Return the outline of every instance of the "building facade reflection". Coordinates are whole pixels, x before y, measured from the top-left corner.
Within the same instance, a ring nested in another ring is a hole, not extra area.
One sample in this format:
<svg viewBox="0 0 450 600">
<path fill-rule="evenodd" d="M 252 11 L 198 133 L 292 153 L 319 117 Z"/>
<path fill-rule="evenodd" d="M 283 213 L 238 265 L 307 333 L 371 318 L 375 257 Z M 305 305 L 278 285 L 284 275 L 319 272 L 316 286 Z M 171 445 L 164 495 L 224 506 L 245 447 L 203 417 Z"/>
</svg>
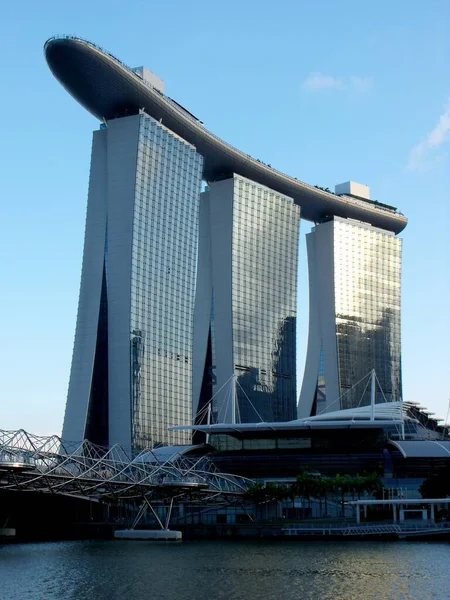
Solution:
<svg viewBox="0 0 450 600">
<path fill-rule="evenodd" d="M 379 384 L 376 390 L 376 402 L 400 400 L 402 396 L 400 319 L 401 299 L 401 262 L 402 240 L 391 233 L 365 224 L 335 217 L 328 222 L 317 225 L 307 237 L 310 287 L 310 324 L 307 356 L 304 379 L 299 404 L 299 416 L 306 416 L 328 410 L 344 409 L 370 403 L 370 391 L 366 376 L 375 368 Z"/>
<path fill-rule="evenodd" d="M 197 365 L 194 371 L 194 412 L 212 398 L 203 394 L 213 389 L 215 415 L 220 420 L 231 421 L 234 417 L 246 423 L 261 419 L 280 421 L 296 418 L 296 321 L 297 263 L 300 210 L 292 199 L 237 175 L 211 184 L 208 191 L 202 194 L 196 306 L 194 354 Z M 231 415 L 230 388 L 225 383 L 234 376 L 237 382 L 236 389 L 237 400 L 235 417 Z M 213 379 L 215 384 L 207 385 Z"/>
<path fill-rule="evenodd" d="M 140 114 L 111 120 L 94 133 L 80 296 L 70 382 L 62 438 L 75 441 L 86 438 L 105 446 L 119 443 L 134 455 L 142 449 L 168 443 L 168 425 L 176 423 L 190 424 L 192 416 L 192 357 L 199 200 L 202 177 L 202 158 L 191 145 L 174 134 L 142 110 Z M 171 433 L 171 443 L 190 442 L 189 432 Z"/>
</svg>

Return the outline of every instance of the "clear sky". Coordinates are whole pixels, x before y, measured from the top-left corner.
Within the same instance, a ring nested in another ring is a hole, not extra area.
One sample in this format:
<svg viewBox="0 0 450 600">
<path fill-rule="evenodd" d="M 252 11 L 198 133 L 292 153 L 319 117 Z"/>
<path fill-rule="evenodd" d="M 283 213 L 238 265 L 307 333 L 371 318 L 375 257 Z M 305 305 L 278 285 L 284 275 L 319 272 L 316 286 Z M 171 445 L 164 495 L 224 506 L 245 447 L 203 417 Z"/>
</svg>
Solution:
<svg viewBox="0 0 450 600">
<path fill-rule="evenodd" d="M 445 418 L 450 394 L 450 16 L 449 0 L 379 0 L 375 3 L 347 0 L 230 0 L 226 2 L 169 0 L 79 0 L 72 2 L 49 0 L 0 1 L 0 200 L 0 429 L 24 428 L 39 434 L 61 433 L 74 335 L 80 275 L 92 131 L 99 125 L 54 79 L 44 61 L 42 47 L 47 37 L 62 33 L 80 35 L 100 45 L 131 66 L 145 65 L 166 81 L 166 91 L 204 121 L 207 128 L 254 157 L 309 183 L 334 188 L 335 184 L 350 179 L 370 185 L 372 198 L 397 206 L 410 218 L 404 237 L 402 322 L 404 399 L 419 401 Z M 307 338 L 308 308 L 304 234 L 311 226 L 303 221 L 299 309 L 299 371 L 302 375 Z"/>
</svg>

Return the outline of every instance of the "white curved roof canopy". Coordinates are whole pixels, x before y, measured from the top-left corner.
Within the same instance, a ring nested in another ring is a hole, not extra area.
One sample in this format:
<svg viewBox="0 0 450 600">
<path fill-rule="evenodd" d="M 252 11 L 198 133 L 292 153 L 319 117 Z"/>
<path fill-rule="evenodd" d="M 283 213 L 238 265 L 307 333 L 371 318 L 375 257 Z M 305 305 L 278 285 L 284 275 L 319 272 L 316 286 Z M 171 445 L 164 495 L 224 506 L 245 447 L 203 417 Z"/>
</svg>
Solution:
<svg viewBox="0 0 450 600">
<path fill-rule="evenodd" d="M 346 409 L 330 412 L 325 412 L 307 419 L 308 421 L 349 420 L 367 420 L 371 418 L 372 408 L 370 405 L 365 405 L 360 407 Z M 374 406 L 374 419 L 377 420 L 402 419 L 406 414 L 406 407 L 402 401 L 398 401 L 394 402 L 387 402 L 376 404 Z"/>
<path fill-rule="evenodd" d="M 390 443 L 400 451 L 404 458 L 446 458 L 450 459 L 450 441 L 446 440 L 439 441 L 437 440 L 419 440 L 397 441 L 391 440 Z"/>
<path fill-rule="evenodd" d="M 201 448 L 204 446 L 200 444 L 201 445 L 190 445 L 168 446 L 163 446 L 140 453 L 132 462 L 135 463 L 160 463 L 173 462 L 180 457 L 188 453 L 192 450 Z"/>
</svg>

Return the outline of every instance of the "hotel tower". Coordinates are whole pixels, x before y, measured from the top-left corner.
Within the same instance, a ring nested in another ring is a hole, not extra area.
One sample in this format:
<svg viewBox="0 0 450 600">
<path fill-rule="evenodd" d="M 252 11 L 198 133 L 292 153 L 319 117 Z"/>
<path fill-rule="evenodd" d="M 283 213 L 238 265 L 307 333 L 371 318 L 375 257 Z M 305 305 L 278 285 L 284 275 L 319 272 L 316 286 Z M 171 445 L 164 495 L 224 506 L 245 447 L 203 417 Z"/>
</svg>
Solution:
<svg viewBox="0 0 450 600">
<path fill-rule="evenodd" d="M 211 133 L 198 118 L 165 93 L 163 82 L 145 67 L 132 69 L 97 45 L 77 37 L 65 36 L 48 39 L 43 50 L 53 75 L 75 99 L 101 123 L 93 136 L 82 273 L 71 373 L 62 438 L 73 441 L 89 440 L 104 446 L 119 444 L 130 454 L 158 445 L 191 443 L 189 430 L 168 431 L 168 425 L 191 425 L 213 398 L 209 418 L 229 422 L 288 421 L 296 417 L 296 322 L 298 251 L 300 217 L 316 224 L 308 238 L 311 308 L 307 364 L 298 412 L 307 415 L 325 409 L 352 407 L 359 400 L 353 385 L 374 367 L 387 400 L 401 398 L 400 351 L 400 241 L 396 236 L 406 225 L 407 219 L 393 207 L 375 202 L 355 187 L 334 194 L 291 177 L 254 158 Z M 232 402 L 227 401 L 227 386 L 234 389 Z"/>
</svg>

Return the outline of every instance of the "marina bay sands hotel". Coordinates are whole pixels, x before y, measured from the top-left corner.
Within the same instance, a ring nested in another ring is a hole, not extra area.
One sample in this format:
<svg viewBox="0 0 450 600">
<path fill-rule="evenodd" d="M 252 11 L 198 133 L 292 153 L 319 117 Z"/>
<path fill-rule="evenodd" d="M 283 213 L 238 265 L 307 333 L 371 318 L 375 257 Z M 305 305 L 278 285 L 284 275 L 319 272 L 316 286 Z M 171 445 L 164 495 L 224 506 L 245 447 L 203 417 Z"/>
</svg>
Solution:
<svg viewBox="0 0 450 600">
<path fill-rule="evenodd" d="M 398 237 L 408 220 L 394 207 L 370 200 L 368 187 L 350 182 L 336 186 L 335 194 L 307 184 L 258 161 L 209 132 L 200 120 L 165 93 L 163 82 L 144 67 L 132 69 L 94 44 L 73 36 L 49 39 L 44 48 L 46 60 L 57 81 L 101 123 L 93 136 L 81 285 L 63 438 L 75 441 L 86 438 L 104 446 L 118 443 L 135 454 L 140 449 L 168 443 L 168 425 L 189 425 L 212 404 L 207 417 L 220 422 L 282 422 L 371 403 L 365 376 L 374 369 L 379 383 L 376 400 L 398 401 L 402 397 L 400 320 L 401 304 L 401 241 Z M 299 229 L 302 218 L 315 224 L 307 238 L 310 304 L 310 318 L 306 367 L 298 398 L 296 377 L 296 315 Z M 170 433 L 171 444 L 190 443 L 191 431 L 177 430 Z M 227 401 L 233 381 L 233 402 Z"/>
</svg>

